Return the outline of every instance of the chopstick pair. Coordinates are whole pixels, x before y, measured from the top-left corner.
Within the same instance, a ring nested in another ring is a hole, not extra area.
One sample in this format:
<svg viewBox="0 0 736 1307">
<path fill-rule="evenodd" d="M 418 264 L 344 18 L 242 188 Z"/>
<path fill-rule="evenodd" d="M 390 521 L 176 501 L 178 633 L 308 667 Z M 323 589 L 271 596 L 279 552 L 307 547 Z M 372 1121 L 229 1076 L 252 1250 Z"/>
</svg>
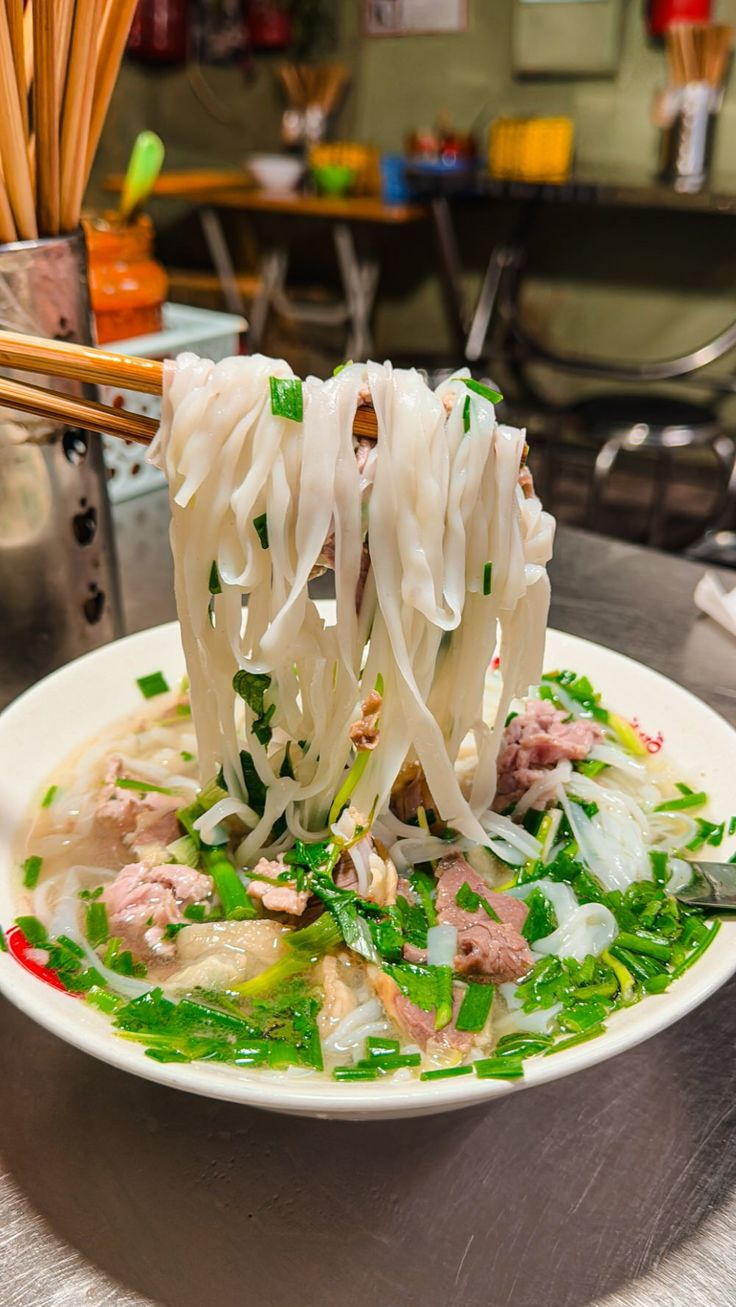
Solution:
<svg viewBox="0 0 736 1307">
<path fill-rule="evenodd" d="M 0 366 L 78 381 L 91 385 L 105 385 L 159 396 L 163 389 L 163 364 L 159 361 L 99 350 L 91 347 L 0 331 Z M 155 419 L 85 398 L 57 392 L 40 386 L 0 377 L 0 405 L 50 419 L 58 424 L 78 426 L 95 432 L 113 435 L 147 445 L 152 441 L 159 424 Z M 377 434 L 376 416 L 372 406 L 364 405 L 356 412 L 353 427 L 354 435 L 375 439 Z"/>
</svg>

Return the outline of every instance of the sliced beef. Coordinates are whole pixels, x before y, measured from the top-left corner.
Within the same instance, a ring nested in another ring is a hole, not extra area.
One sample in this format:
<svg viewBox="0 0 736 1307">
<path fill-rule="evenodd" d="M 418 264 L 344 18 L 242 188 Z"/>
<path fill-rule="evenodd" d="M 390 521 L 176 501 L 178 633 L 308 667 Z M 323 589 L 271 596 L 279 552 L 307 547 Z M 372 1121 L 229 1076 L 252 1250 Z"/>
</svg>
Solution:
<svg viewBox="0 0 736 1307">
<path fill-rule="evenodd" d="M 462 986 L 454 985 L 452 1021 L 440 1031 L 435 1028 L 435 1012 L 427 1012 L 413 1004 L 401 991 L 392 977 L 377 968 L 370 968 L 370 979 L 376 993 L 387 1013 L 403 1034 L 421 1047 L 436 1052 L 452 1047 L 466 1053 L 473 1043 L 474 1037 L 473 1033 L 457 1031 L 456 1022 L 463 995 Z"/>
<path fill-rule="evenodd" d="M 454 925 L 459 933 L 454 969 L 460 974 L 486 978 L 496 985 L 518 980 L 531 969 L 535 960 L 521 932 L 528 912 L 525 904 L 511 896 L 491 890 L 460 853 L 454 853 L 441 860 L 438 867 L 438 886 L 435 904 L 439 923 Z M 499 920 L 495 921 L 485 910 L 481 902 L 473 912 L 461 907 L 456 901 L 458 893 L 465 884 L 488 904 Z"/>
<path fill-rule="evenodd" d="M 182 806 L 181 796 L 167 795 L 154 792 L 141 792 L 120 788 L 116 783 L 123 775 L 124 768 L 120 758 L 115 757 L 110 760 L 105 776 L 105 782 L 95 814 L 95 821 L 126 847 L 141 855 L 146 849 L 161 849 L 178 838 L 180 831 L 176 815 L 177 808 Z"/>
<path fill-rule="evenodd" d="M 167 946 L 161 944 L 166 925 L 185 921 L 184 910 L 188 906 L 206 901 L 213 892 L 213 881 L 211 877 L 188 867 L 175 864 L 155 865 L 139 862 L 124 867 L 113 882 L 105 888 L 102 898 L 106 906 L 111 936 L 121 936 L 134 953 L 139 955 L 147 950 L 165 951 Z"/>
<path fill-rule="evenodd" d="M 291 915 L 300 916 L 304 913 L 310 898 L 310 890 L 298 890 L 295 882 L 285 881 L 273 886 L 269 881 L 274 880 L 287 869 L 281 854 L 277 859 L 270 861 L 262 857 L 250 873 L 253 878 L 246 889 L 250 897 L 260 900 L 265 908 L 270 911 L 287 913 Z M 258 880 L 259 876 L 266 876 L 269 880 Z"/>
<path fill-rule="evenodd" d="M 546 700 L 531 699 L 527 702 L 525 711 L 513 718 L 504 732 L 497 768 L 498 776 L 495 807 L 505 808 L 518 801 L 534 783 L 542 779 L 547 771 L 563 761 L 581 761 L 587 757 L 595 743 L 602 738 L 601 727 L 590 719 L 567 720 L 565 713 Z"/>
</svg>

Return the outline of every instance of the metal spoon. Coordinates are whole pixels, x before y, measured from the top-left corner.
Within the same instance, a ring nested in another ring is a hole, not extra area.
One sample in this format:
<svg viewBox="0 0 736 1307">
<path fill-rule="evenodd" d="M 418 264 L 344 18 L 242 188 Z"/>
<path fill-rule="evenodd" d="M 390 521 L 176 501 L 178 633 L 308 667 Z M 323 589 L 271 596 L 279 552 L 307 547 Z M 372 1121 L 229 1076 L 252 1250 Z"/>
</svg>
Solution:
<svg viewBox="0 0 736 1307">
<path fill-rule="evenodd" d="M 693 871 L 692 880 L 684 887 L 672 896 L 684 904 L 723 910 L 736 910 L 736 863 L 702 862 L 695 861 L 690 864 Z"/>
</svg>

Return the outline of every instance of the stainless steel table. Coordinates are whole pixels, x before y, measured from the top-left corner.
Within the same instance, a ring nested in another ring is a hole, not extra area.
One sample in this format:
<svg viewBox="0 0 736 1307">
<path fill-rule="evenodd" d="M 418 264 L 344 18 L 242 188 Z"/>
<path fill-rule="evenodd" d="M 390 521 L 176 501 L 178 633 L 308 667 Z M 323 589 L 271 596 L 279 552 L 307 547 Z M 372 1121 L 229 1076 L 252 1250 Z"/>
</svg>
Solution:
<svg viewBox="0 0 736 1307">
<path fill-rule="evenodd" d="M 736 1303 L 736 984 L 731 984 L 690 1017 L 632 1052 L 575 1077 L 455 1115 L 410 1121 L 361 1124 L 299 1121 L 175 1093 L 112 1070 L 65 1046 L 3 1003 L 0 1030 L 0 1307 L 256 1307 L 363 1307 L 605 1307 L 730 1307 Z M 691 605 L 697 565 L 577 532 L 562 530 L 554 566 L 554 624 L 631 654 L 679 680 L 736 721 L 736 645 Z M 157 494 L 118 509 L 129 630 L 173 616 L 164 502 Z"/>
</svg>

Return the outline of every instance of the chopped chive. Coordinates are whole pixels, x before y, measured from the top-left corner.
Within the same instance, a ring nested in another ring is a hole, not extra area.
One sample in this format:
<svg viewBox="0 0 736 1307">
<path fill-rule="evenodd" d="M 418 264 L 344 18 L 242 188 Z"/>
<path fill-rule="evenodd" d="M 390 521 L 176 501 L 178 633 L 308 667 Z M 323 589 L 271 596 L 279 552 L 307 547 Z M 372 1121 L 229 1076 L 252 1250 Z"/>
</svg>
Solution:
<svg viewBox="0 0 736 1307">
<path fill-rule="evenodd" d="M 58 785 L 52 784 L 47 790 L 41 802 L 41 807 L 46 808 L 50 807 L 58 791 Z"/>
<path fill-rule="evenodd" d="M 181 703 L 176 705 L 175 711 L 177 716 L 182 717 L 191 717 L 191 706 L 185 703 Z"/>
<path fill-rule="evenodd" d="M 23 886 L 32 890 L 37 884 L 42 869 L 43 859 L 36 854 L 27 858 L 23 864 Z"/>
<path fill-rule="evenodd" d="M 655 812 L 662 812 L 679 811 L 702 806 L 707 803 L 708 797 L 705 792 L 698 792 L 696 793 L 684 794 L 679 798 L 675 798 L 669 799 L 657 805 L 653 810 Z"/>
<path fill-rule="evenodd" d="M 683 795 L 691 795 L 694 793 L 693 789 L 686 784 L 682 782 L 675 782 L 675 788 Z"/>
<path fill-rule="evenodd" d="M 709 947 L 721 926 L 721 921 L 716 917 L 706 929 L 706 933 L 695 947 L 679 965 L 671 972 L 671 979 L 678 979 L 698 960 Z"/>
<path fill-rule="evenodd" d="M 335 1080 L 348 1082 L 353 1081 L 373 1081 L 379 1078 L 380 1073 L 377 1068 L 352 1066 L 335 1067 L 332 1074 Z"/>
<path fill-rule="evenodd" d="M 285 378 L 269 377 L 271 400 L 271 411 L 274 416 L 280 416 L 289 420 L 299 422 L 303 421 L 303 398 L 302 383 L 299 378 Z"/>
<path fill-rule="evenodd" d="M 368 1068 L 375 1068 L 382 1072 L 387 1073 L 406 1067 L 415 1067 L 421 1065 L 421 1057 L 420 1053 L 412 1054 L 405 1054 L 395 1053 L 390 1055 L 378 1056 L 372 1056 L 366 1059 L 361 1059 L 356 1065 L 359 1069 Z"/>
<path fill-rule="evenodd" d="M 606 1031 L 606 1027 L 604 1023 L 593 1026 L 582 1032 L 556 1043 L 545 1052 L 544 1056 L 548 1056 L 569 1049 L 587 1041 L 597 1037 Z"/>
<path fill-rule="evenodd" d="M 483 594 L 486 596 L 490 595 L 492 591 L 492 562 L 487 562 L 484 567 L 483 574 Z"/>
<path fill-rule="evenodd" d="M 115 786 L 118 788 L 146 793 L 148 792 L 159 793 L 166 795 L 174 795 L 174 790 L 164 787 L 130 778 L 120 778 L 115 781 Z"/>
<path fill-rule="evenodd" d="M 465 435 L 469 432 L 470 428 L 471 400 L 470 396 L 466 396 L 464 401 L 462 414 L 463 418 L 463 427 Z"/>
<path fill-rule="evenodd" d="M 85 933 L 90 944 L 94 949 L 106 942 L 109 937 L 109 925 L 105 903 L 98 899 L 88 902 L 86 909 L 85 922 Z"/>
<path fill-rule="evenodd" d="M 660 888 L 664 888 L 669 880 L 668 860 L 668 856 L 666 852 L 662 850 L 650 850 L 649 856 L 652 870 L 652 879 Z"/>
<path fill-rule="evenodd" d="M 146 699 L 168 692 L 170 688 L 162 672 L 159 671 L 137 678 L 136 679 L 141 692 Z"/>
<path fill-rule="evenodd" d="M 183 749 L 180 753 L 182 760 L 186 762 L 190 762 L 194 760 L 195 755 L 189 751 Z"/>
<path fill-rule="evenodd" d="M 736 833 L 736 816 L 732 816 L 728 823 L 728 835 L 731 836 Z"/>
<path fill-rule="evenodd" d="M 467 388 L 477 394 L 495 404 L 499 403 L 503 398 L 502 394 L 496 390 L 470 378 L 462 378 Z"/>
<path fill-rule="evenodd" d="M 456 1022 L 456 1030 L 475 1033 L 483 1030 L 489 1015 L 493 1001 L 494 987 L 489 984 L 480 984 L 470 982 L 461 1003 Z"/>
<path fill-rule="evenodd" d="M 259 538 L 262 549 L 267 550 L 269 547 L 269 542 L 267 518 L 267 514 L 264 512 L 253 519 L 253 526 Z"/>
<path fill-rule="evenodd" d="M 644 954 L 665 962 L 669 961 L 671 957 L 671 947 L 667 940 L 660 936 L 643 932 L 634 933 L 621 931 L 616 938 L 616 945 L 635 953 Z"/>
<path fill-rule="evenodd" d="M 452 1078 L 472 1074 L 473 1070 L 472 1066 L 467 1064 L 433 1070 L 425 1071 L 420 1074 L 420 1081 L 431 1081 Z"/>
<path fill-rule="evenodd" d="M 473 1063 L 473 1067 L 478 1078 L 505 1079 L 509 1080 L 522 1078 L 524 1074 L 523 1064 L 521 1060 L 510 1057 L 490 1057 L 490 1058 L 478 1060 Z"/>
<path fill-rule="evenodd" d="M 216 595 L 221 593 L 222 588 L 218 569 L 217 562 L 213 560 L 210 571 L 208 587 L 211 595 Z"/>
<path fill-rule="evenodd" d="M 398 1040 L 387 1039 L 378 1037 L 368 1037 L 366 1040 L 366 1051 L 368 1057 L 377 1057 L 397 1055 L 400 1051 L 400 1045 Z"/>
</svg>

